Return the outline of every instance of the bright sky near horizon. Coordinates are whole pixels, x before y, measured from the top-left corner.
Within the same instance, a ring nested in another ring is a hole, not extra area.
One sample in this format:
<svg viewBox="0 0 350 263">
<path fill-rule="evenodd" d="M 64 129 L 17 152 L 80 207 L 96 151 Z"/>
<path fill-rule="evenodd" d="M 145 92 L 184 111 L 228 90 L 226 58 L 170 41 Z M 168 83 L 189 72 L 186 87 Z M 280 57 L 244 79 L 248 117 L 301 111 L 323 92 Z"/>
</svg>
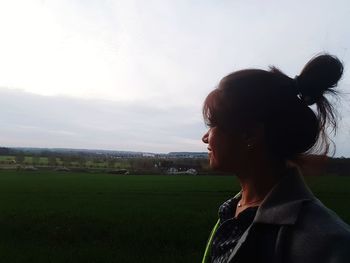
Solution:
<svg viewBox="0 0 350 263">
<path fill-rule="evenodd" d="M 202 102 L 209 91 L 213 89 L 222 77 L 235 70 L 249 67 L 266 69 L 270 65 L 275 65 L 290 76 L 296 76 L 308 60 L 318 52 L 328 52 L 339 57 L 345 63 L 345 72 L 339 87 L 343 92 L 350 92 L 349 60 L 350 35 L 348 31 L 350 4 L 347 0 L 276 1 L 243 0 L 231 1 L 165 0 L 143 1 L 122 0 L 118 1 L 84 0 L 0 0 L 0 146 L 60 147 L 147 151 L 154 152 L 185 151 L 206 151 L 206 146 L 200 141 L 205 129 L 201 115 Z M 338 108 L 342 115 L 338 134 L 334 139 L 336 143 L 336 156 L 350 156 L 350 101 L 348 96 Z"/>
</svg>

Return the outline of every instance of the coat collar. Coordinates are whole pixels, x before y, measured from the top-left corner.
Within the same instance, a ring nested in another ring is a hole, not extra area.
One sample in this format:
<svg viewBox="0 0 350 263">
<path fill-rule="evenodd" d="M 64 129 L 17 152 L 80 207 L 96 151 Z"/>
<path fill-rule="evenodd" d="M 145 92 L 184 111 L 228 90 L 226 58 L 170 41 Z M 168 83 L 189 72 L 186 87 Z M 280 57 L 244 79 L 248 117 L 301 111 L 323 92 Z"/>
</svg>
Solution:
<svg viewBox="0 0 350 263">
<path fill-rule="evenodd" d="M 299 168 L 290 166 L 279 181 L 270 191 L 266 196 L 259 207 L 255 216 L 253 223 L 277 224 L 280 225 L 293 225 L 296 221 L 303 202 L 312 200 L 316 198 L 306 184 Z M 234 198 L 238 198 L 242 195 L 240 191 Z"/>
<path fill-rule="evenodd" d="M 289 167 L 285 175 L 283 175 L 279 182 L 275 185 L 267 195 L 261 204 L 254 219 L 254 223 L 279 224 L 293 224 L 296 222 L 302 203 L 316 198 L 315 197 L 305 182 L 300 171 L 297 167 Z"/>
<path fill-rule="evenodd" d="M 248 228 L 242 235 L 230 256 L 227 262 L 231 262 L 232 259 L 236 257 L 238 251 L 247 238 L 252 227 L 257 223 L 284 225 L 292 225 L 296 222 L 302 203 L 308 201 L 316 199 L 316 198 L 306 184 L 303 178 L 300 170 L 296 167 L 289 166 L 287 171 L 265 197 L 258 209 L 252 224 Z M 233 198 L 240 198 L 242 192 L 240 192 Z"/>
</svg>

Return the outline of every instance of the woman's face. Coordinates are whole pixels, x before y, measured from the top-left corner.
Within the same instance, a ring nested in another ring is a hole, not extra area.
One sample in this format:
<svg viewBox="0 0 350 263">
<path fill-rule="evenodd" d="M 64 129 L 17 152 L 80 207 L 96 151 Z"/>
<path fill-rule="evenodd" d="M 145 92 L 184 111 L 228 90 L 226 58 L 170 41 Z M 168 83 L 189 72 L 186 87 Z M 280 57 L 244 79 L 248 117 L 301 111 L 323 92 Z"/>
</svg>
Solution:
<svg viewBox="0 0 350 263">
<path fill-rule="evenodd" d="M 213 169 L 223 171 L 228 171 L 235 172 L 239 166 L 246 155 L 246 146 L 245 141 L 241 135 L 233 133 L 228 134 L 224 132 L 217 127 L 212 127 L 202 136 L 202 141 L 208 145 L 208 154 L 210 166 Z"/>
</svg>

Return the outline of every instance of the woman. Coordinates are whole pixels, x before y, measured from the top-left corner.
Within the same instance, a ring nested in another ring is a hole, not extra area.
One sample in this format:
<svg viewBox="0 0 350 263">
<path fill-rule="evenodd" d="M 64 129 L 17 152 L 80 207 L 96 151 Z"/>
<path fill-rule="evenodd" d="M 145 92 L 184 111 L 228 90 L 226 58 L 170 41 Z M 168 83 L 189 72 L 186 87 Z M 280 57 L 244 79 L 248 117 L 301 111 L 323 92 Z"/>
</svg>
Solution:
<svg viewBox="0 0 350 263">
<path fill-rule="evenodd" d="M 343 65 L 336 57 L 324 53 L 307 62 L 300 75 L 292 79 L 273 66 L 269 71 L 254 69 L 237 71 L 223 78 L 217 87 L 206 97 L 203 108 L 203 116 L 209 129 L 202 139 L 208 145 L 210 166 L 216 170 L 237 175 L 242 189 L 237 195 L 223 203 L 219 209 L 219 218 L 210 235 L 202 262 L 281 262 L 285 263 L 342 262 L 350 262 L 350 228 L 332 211 L 324 206 L 312 193 L 303 180 L 300 168 L 302 161 L 312 152 L 326 156 L 330 145 L 326 130 L 328 126 L 335 130 L 337 125 L 337 116 L 333 106 L 324 95 L 329 94 L 337 95 L 335 88 L 343 72 Z M 315 105 L 315 111 L 309 107 Z"/>
</svg>

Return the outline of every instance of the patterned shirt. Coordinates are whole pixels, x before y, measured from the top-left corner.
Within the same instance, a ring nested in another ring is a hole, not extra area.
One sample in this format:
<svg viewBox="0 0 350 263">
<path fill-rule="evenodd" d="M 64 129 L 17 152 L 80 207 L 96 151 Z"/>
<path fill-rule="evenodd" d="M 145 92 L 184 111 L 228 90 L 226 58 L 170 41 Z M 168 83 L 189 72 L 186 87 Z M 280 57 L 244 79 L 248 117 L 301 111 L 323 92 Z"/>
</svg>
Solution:
<svg viewBox="0 0 350 263">
<path fill-rule="evenodd" d="M 238 214 L 237 218 L 234 217 L 236 209 L 237 204 L 241 196 L 229 199 L 220 206 L 218 214 L 219 214 L 220 223 L 218 228 L 213 237 L 213 240 L 211 248 L 211 263 L 226 263 L 234 248 L 240 238 L 244 232 L 249 226 L 252 222 L 255 216 L 258 206 L 250 207 L 247 208 Z"/>
</svg>

